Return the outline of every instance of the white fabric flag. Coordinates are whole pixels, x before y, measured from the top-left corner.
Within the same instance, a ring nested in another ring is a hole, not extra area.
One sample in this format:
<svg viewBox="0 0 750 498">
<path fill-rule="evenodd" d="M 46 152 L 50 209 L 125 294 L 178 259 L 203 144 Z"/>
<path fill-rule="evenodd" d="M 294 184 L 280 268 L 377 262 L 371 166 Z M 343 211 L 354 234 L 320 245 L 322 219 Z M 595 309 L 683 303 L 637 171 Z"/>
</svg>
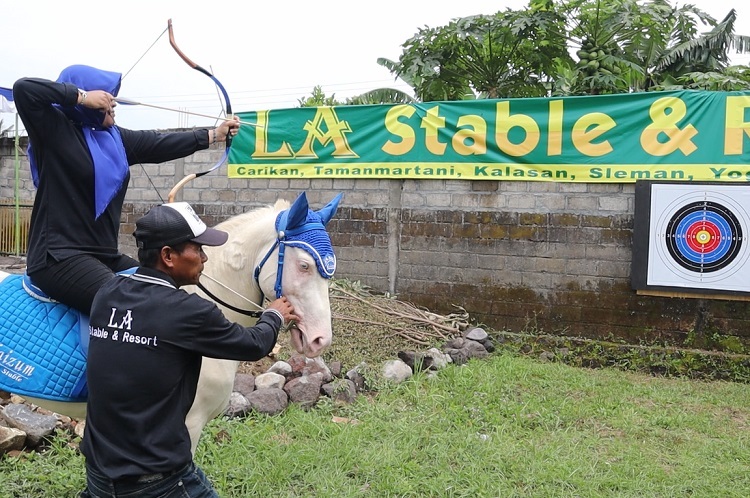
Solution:
<svg viewBox="0 0 750 498">
<path fill-rule="evenodd" d="M 8 88 L 0 87 L 0 112 L 12 113 L 16 112 L 14 103 L 13 102 L 13 98 L 12 89 Z"/>
</svg>

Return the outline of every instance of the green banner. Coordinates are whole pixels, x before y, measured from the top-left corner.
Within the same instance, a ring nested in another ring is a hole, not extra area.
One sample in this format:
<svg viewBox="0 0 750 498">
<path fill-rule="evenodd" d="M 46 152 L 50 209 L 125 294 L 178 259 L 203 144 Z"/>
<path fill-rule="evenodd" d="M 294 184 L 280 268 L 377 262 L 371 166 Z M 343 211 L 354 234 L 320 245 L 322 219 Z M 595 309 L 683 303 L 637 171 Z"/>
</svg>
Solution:
<svg viewBox="0 0 750 498">
<path fill-rule="evenodd" d="M 288 109 L 240 113 L 241 121 L 259 126 L 244 124 L 231 146 L 228 173 L 229 178 L 309 178 L 444 179 L 552 181 L 629 183 L 642 179 L 709 181 L 750 181 L 750 92 L 679 91 L 578 97 L 432 102 L 403 105 L 344 106 Z"/>
</svg>

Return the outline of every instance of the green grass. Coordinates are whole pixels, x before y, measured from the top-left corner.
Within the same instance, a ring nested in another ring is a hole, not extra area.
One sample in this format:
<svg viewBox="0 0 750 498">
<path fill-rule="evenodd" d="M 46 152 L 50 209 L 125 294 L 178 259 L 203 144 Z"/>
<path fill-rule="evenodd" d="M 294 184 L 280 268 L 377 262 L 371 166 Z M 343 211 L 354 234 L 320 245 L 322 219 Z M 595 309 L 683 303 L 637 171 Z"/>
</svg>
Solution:
<svg viewBox="0 0 750 498">
<path fill-rule="evenodd" d="M 242 420 L 214 420 L 206 429 L 196 457 L 223 497 L 616 497 L 750 497 L 750 386 L 746 384 L 660 378 L 609 369 L 589 370 L 497 353 L 487 360 L 473 361 L 463 367 L 451 366 L 432 378 L 421 374 L 400 385 L 386 387 L 347 406 L 335 406 L 326 399 L 310 412 L 293 406 L 280 415 L 272 417 L 254 415 Z M 59 437 L 45 453 L 0 460 L 0 497 L 72 497 L 84 484 L 83 458 Z M 335 422 L 333 417 L 341 417 L 358 423 Z"/>
</svg>

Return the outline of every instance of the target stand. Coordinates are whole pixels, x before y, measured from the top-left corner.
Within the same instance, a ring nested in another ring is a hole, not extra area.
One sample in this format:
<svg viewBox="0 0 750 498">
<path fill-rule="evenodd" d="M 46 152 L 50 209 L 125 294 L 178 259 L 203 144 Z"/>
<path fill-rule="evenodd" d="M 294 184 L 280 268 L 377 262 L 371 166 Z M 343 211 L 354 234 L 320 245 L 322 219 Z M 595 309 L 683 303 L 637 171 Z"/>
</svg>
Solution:
<svg viewBox="0 0 750 498">
<path fill-rule="evenodd" d="M 750 189 L 750 185 L 738 183 L 659 182 L 638 181 L 635 190 L 635 213 L 633 237 L 632 285 L 638 294 L 685 297 L 750 300 Z"/>
</svg>

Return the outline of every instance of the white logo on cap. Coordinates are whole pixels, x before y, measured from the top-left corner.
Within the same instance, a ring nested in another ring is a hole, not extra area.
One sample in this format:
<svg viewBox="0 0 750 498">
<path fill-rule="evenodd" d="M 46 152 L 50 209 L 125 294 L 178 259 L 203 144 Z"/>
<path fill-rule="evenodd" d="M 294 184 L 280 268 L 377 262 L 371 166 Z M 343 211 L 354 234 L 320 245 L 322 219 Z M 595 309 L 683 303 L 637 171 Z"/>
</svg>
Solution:
<svg viewBox="0 0 750 498">
<path fill-rule="evenodd" d="M 206 231 L 207 227 L 194 211 L 192 207 L 186 202 L 174 202 L 163 205 L 173 209 L 179 213 L 185 220 L 188 224 L 195 237 L 198 237 Z"/>
</svg>

